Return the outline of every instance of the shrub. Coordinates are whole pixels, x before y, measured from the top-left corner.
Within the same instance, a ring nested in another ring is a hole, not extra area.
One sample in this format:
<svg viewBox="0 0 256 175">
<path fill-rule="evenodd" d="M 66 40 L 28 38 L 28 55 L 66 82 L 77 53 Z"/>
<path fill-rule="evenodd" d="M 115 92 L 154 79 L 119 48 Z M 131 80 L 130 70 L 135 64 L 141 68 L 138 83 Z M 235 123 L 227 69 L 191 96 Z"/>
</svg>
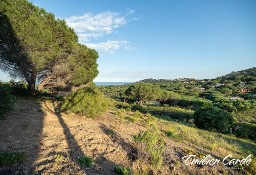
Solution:
<svg viewBox="0 0 256 175">
<path fill-rule="evenodd" d="M 237 136 L 237 137 L 246 138 L 246 139 L 248 138 L 254 141 L 256 141 L 256 126 L 255 124 L 247 123 L 236 123 L 233 130 L 233 134 Z"/>
<path fill-rule="evenodd" d="M 128 175 L 129 174 L 129 170 L 124 167 L 120 166 L 116 166 L 114 169 L 114 171 L 116 174 L 123 175 Z"/>
<path fill-rule="evenodd" d="M 26 154 L 22 152 L 21 153 L 17 152 L 12 153 L 4 152 L 5 153 L 0 153 L 0 167 L 2 166 L 6 166 L 22 163 L 26 160 Z"/>
<path fill-rule="evenodd" d="M 215 131 L 223 133 L 228 133 L 232 126 L 234 120 L 232 115 L 228 112 L 217 107 L 209 106 L 205 107 L 202 107 L 195 111 L 194 116 L 194 121 L 195 125 L 199 128 L 208 130 L 213 131 Z"/>
<path fill-rule="evenodd" d="M 135 143 L 137 144 L 138 148 L 140 151 L 140 157 L 143 159 L 145 159 L 150 162 L 150 163 L 154 168 L 159 169 L 161 168 L 163 162 L 163 158 L 162 155 L 165 148 L 163 141 L 161 137 L 159 129 L 155 127 L 151 127 L 149 130 L 140 132 L 138 135 L 134 136 Z"/>
<path fill-rule="evenodd" d="M 164 115 L 168 116 L 173 119 L 177 119 L 181 121 L 184 121 L 184 119 L 187 123 L 193 116 L 193 112 L 192 110 L 184 109 L 177 107 L 172 107 L 154 106 L 149 106 L 133 105 L 132 108 L 133 110 L 137 110 L 143 113 L 149 113 L 155 115 Z"/>
<path fill-rule="evenodd" d="M 9 84 L 11 88 L 11 93 L 15 95 L 24 96 L 28 95 L 29 94 L 28 87 L 27 83 L 23 81 L 16 82 L 12 81 L 10 81 Z"/>
<path fill-rule="evenodd" d="M 228 111 L 231 112 L 246 111 L 251 109 L 255 109 L 256 107 L 256 101 L 254 100 L 230 100 L 220 99 L 222 100 L 217 100 L 214 102 L 214 106 L 216 106 L 220 108 Z"/>
<path fill-rule="evenodd" d="M 140 111 L 142 113 L 147 113 L 147 107 L 143 105 L 132 105 L 132 109 L 131 107 L 132 111 Z"/>
<path fill-rule="evenodd" d="M 171 138 L 176 140 L 177 141 L 181 140 L 182 139 L 182 135 L 177 133 L 177 131 L 172 128 L 169 128 L 169 130 L 165 131 L 166 136 L 170 137 Z"/>
<path fill-rule="evenodd" d="M 133 115 L 134 117 L 139 118 L 143 118 L 144 116 L 144 114 L 140 112 L 137 110 L 136 110 Z"/>
<path fill-rule="evenodd" d="M 10 85 L 4 84 L 0 84 L 0 119 L 4 119 L 6 114 L 12 109 L 13 104 L 14 100 L 14 96 L 11 94 L 11 90 L 9 86 Z"/>
<path fill-rule="evenodd" d="M 157 122 L 156 124 L 157 119 L 153 116 L 151 114 L 147 113 L 148 114 L 145 114 L 143 122 L 142 120 L 142 125 L 147 126 L 156 127 L 157 126 Z"/>
<path fill-rule="evenodd" d="M 91 167 L 93 163 L 93 161 L 90 157 L 84 156 L 83 157 L 79 157 L 77 160 L 78 163 L 82 166 Z"/>
<path fill-rule="evenodd" d="M 116 107 L 120 109 L 124 109 L 128 111 L 132 110 L 131 109 L 130 105 L 129 104 L 124 102 L 120 102 L 116 101 L 115 104 Z"/>
<path fill-rule="evenodd" d="M 172 103 L 174 105 L 180 106 L 181 107 L 190 109 L 195 110 L 201 107 L 206 105 L 210 105 L 212 102 L 209 100 L 201 98 L 192 97 L 188 96 L 184 96 L 183 98 L 182 96 L 182 99 L 177 100 Z"/>
<path fill-rule="evenodd" d="M 106 111 L 111 104 L 111 100 L 103 96 L 103 94 L 96 89 L 94 88 L 86 87 L 84 88 L 79 90 L 75 92 L 70 96 L 66 98 L 65 99 L 61 107 L 62 110 L 67 112 L 68 113 L 75 113 L 81 115 L 85 115 L 85 116 L 94 118 L 100 115 Z"/>
<path fill-rule="evenodd" d="M 127 111 L 125 109 L 121 108 L 122 109 L 118 109 L 116 112 L 116 115 L 123 119 L 125 118 Z"/>
</svg>

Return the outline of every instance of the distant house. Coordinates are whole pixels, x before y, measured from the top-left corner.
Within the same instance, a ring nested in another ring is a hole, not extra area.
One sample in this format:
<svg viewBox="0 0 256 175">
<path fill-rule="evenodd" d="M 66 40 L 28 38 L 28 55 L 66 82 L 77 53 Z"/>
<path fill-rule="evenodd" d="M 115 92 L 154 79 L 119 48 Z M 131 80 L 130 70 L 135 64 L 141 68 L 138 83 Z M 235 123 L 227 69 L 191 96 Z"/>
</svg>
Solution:
<svg viewBox="0 0 256 175">
<path fill-rule="evenodd" d="M 237 85 L 241 87 L 247 86 L 246 85 L 246 83 L 245 82 L 241 82 Z"/>
<path fill-rule="evenodd" d="M 239 97 L 231 97 L 228 99 L 233 100 L 245 100 L 243 98 Z"/>
<path fill-rule="evenodd" d="M 220 87 L 226 85 L 222 83 L 218 83 L 214 85 L 216 86 L 214 87 Z"/>
<path fill-rule="evenodd" d="M 240 93 L 245 93 L 249 92 L 249 90 L 245 88 L 242 88 L 240 91 Z"/>
<path fill-rule="evenodd" d="M 205 91 L 205 88 L 200 88 L 201 91 Z"/>
</svg>

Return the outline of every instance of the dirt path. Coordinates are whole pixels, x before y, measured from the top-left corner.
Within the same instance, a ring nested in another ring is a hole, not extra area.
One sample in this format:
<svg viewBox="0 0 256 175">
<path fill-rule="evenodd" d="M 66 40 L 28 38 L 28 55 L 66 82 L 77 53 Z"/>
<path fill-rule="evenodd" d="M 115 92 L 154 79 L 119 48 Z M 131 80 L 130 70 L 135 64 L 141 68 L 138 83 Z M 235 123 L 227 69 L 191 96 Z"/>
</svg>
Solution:
<svg viewBox="0 0 256 175">
<path fill-rule="evenodd" d="M 16 101 L 15 108 L 6 120 L 0 122 L 0 151 L 6 151 L 15 152 L 13 151 L 25 152 L 27 156 L 26 164 L 18 167 L 10 167 L 6 169 L 2 169 L 2 174 L 7 172 L 12 173 L 18 172 L 21 174 L 94 174 L 115 174 L 112 169 L 118 164 L 128 166 L 131 158 L 129 151 L 132 151 L 132 145 L 129 144 L 128 138 L 121 138 L 118 134 L 115 137 L 110 127 L 121 126 L 111 120 L 107 119 L 100 119 L 94 120 L 78 116 L 71 116 L 55 113 L 53 105 L 50 101 L 39 101 L 24 99 L 20 99 Z M 93 167 L 89 168 L 80 166 L 76 161 L 77 158 L 82 156 L 90 156 L 94 161 Z M 105 122 L 109 120 L 111 124 Z"/>
</svg>

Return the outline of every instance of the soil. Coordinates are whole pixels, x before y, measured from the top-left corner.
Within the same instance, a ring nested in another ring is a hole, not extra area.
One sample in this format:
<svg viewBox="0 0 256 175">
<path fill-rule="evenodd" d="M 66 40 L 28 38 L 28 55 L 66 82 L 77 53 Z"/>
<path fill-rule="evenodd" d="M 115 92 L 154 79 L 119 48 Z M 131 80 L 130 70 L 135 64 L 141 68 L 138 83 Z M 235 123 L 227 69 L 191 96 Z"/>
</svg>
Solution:
<svg viewBox="0 0 256 175">
<path fill-rule="evenodd" d="M 98 118 L 97 120 L 74 115 L 72 116 L 55 112 L 53 103 L 50 101 L 36 101 L 33 99 L 17 99 L 14 110 L 10 113 L 6 120 L 0 121 L 0 137 L 1 141 L 0 146 L 0 151 L 17 152 L 25 152 L 27 156 L 26 163 L 21 166 L 17 166 L 1 168 L 0 173 L 3 174 L 85 174 L 114 174 L 113 170 L 116 165 L 130 166 L 129 157 L 127 153 L 133 146 L 128 144 L 128 138 L 122 138 L 117 135 L 113 138 L 110 134 L 113 135 L 111 127 L 118 125 L 117 121 Z M 93 167 L 89 168 L 81 165 L 77 162 L 77 158 L 85 156 L 92 158 L 94 161 Z M 107 125 L 104 121 L 111 121 L 111 125 Z M 105 117 L 110 117 L 106 115 Z"/>
</svg>

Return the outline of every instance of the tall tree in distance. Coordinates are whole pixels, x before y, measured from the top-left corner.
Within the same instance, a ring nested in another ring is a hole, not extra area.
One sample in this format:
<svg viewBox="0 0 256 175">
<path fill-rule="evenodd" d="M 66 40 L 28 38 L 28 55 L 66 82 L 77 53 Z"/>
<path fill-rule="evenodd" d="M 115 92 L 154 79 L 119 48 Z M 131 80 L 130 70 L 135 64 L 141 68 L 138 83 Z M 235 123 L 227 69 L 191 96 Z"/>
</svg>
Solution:
<svg viewBox="0 0 256 175">
<path fill-rule="evenodd" d="M 17 0 L 13 1 L 5 0 L 0 0 L 0 67 L 0 68 L 9 73 L 13 77 L 17 77 L 26 80 L 29 86 L 30 92 L 34 92 L 36 80 L 43 80 L 49 77 L 53 74 L 57 75 L 61 74 L 70 77 L 60 76 L 59 79 L 63 78 L 66 79 L 59 82 L 69 83 L 73 85 L 83 84 L 93 80 L 98 75 L 96 61 L 98 57 L 97 52 L 78 43 L 78 38 L 73 29 L 69 28 L 66 24 L 64 20 L 56 19 L 53 14 L 47 12 L 43 9 L 39 8 L 26 0 Z M 66 69 L 62 69 L 64 65 Z"/>
<path fill-rule="evenodd" d="M 132 86 L 131 86 L 126 90 L 125 94 L 134 99 L 135 100 L 137 100 L 139 104 L 142 104 L 151 100 L 155 100 L 160 98 L 163 92 L 163 91 L 159 86 L 148 83 L 139 82 L 141 83 L 137 83 Z"/>
</svg>

